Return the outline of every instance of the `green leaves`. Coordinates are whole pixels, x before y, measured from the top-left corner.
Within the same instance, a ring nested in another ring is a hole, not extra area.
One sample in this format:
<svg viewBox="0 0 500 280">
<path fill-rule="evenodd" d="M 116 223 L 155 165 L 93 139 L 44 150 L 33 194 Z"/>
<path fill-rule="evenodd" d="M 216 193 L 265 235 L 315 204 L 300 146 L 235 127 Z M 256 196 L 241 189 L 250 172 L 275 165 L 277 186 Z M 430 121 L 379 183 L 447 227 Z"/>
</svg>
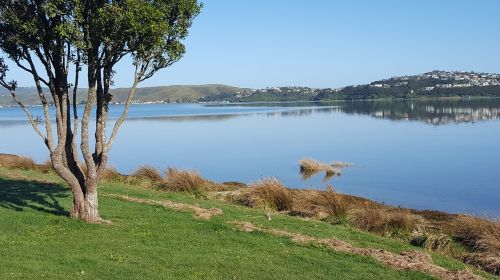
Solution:
<svg viewBox="0 0 500 280">
<path fill-rule="evenodd" d="M 64 65 L 57 65 L 66 62 L 68 56 L 72 62 L 76 52 L 81 54 L 81 63 L 92 64 L 92 69 L 105 69 L 112 79 L 113 66 L 125 56 L 132 56 L 134 65 L 139 69 L 139 80 L 144 80 L 152 76 L 158 71 L 171 65 L 181 59 L 186 50 L 182 42 L 186 37 L 194 19 L 200 12 L 202 5 L 196 0 L 36 0 L 7 0 L 0 2 L 0 50 L 16 62 L 26 60 L 29 54 L 35 54 L 37 58 L 52 68 L 68 68 Z"/>
</svg>

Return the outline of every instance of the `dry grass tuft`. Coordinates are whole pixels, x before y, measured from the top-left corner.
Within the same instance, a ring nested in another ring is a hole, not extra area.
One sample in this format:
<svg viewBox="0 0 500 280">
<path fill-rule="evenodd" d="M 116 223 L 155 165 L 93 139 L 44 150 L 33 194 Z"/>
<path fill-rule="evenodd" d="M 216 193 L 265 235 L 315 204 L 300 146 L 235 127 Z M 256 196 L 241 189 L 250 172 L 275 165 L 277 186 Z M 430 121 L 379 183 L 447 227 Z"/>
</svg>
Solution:
<svg viewBox="0 0 500 280">
<path fill-rule="evenodd" d="M 332 166 L 325 163 L 322 163 L 313 159 L 305 158 L 307 159 L 303 159 L 299 162 L 300 168 L 300 172 L 303 178 L 303 179 L 307 179 L 311 177 L 320 172 L 325 172 L 325 179 L 329 179 L 331 177 L 336 175 L 338 176 L 341 174 L 339 169 L 335 168 Z"/>
<path fill-rule="evenodd" d="M 35 161 L 30 158 L 26 157 L 8 154 L 0 154 L 0 166 L 3 167 L 11 169 L 21 169 L 26 170 L 35 169 L 37 165 L 36 165 Z"/>
<path fill-rule="evenodd" d="M 140 179 L 146 179 L 150 180 L 154 182 L 159 181 L 163 178 L 162 177 L 159 171 L 155 168 L 151 166 L 145 165 L 147 166 L 142 166 L 133 172 L 131 176 Z"/>
<path fill-rule="evenodd" d="M 120 173 L 113 167 L 108 167 L 103 173 L 101 176 L 101 179 L 105 181 L 112 182 L 124 182 L 126 178 L 126 176 Z"/>
<path fill-rule="evenodd" d="M 461 258 L 464 262 L 469 264 L 474 265 L 492 274 L 496 275 L 500 275 L 500 253 L 496 252 L 484 252 L 480 253 L 472 253 L 466 254 Z"/>
<path fill-rule="evenodd" d="M 449 249 L 452 241 L 450 237 L 446 234 L 441 233 L 437 234 L 432 234 L 428 236 L 424 245 L 425 248 L 429 250 L 436 251 L 443 251 Z"/>
<path fill-rule="evenodd" d="M 168 168 L 165 178 L 158 183 L 157 188 L 162 190 L 184 192 L 191 192 L 195 193 L 200 191 L 204 189 L 208 182 L 200 176 L 198 172 L 189 170 L 181 170 L 173 168 Z"/>
<path fill-rule="evenodd" d="M 432 251 L 437 251 L 446 252 L 451 249 L 450 245 L 452 244 L 452 240 L 449 235 L 441 233 L 429 234 L 425 232 L 419 231 L 414 231 L 410 237 L 409 241 L 411 245 L 422 247 Z"/>
<path fill-rule="evenodd" d="M 468 263 L 476 265 L 491 273 L 498 275 L 500 274 L 500 220 L 497 218 L 478 217 L 470 215 L 460 215 L 454 222 L 452 227 L 453 233 L 453 238 L 460 243 L 473 251 L 473 253 L 464 255 L 464 261 Z"/>
<path fill-rule="evenodd" d="M 284 186 L 280 181 L 275 178 L 266 178 L 252 184 L 246 189 L 242 191 L 240 195 L 236 198 L 237 202 L 252 207 L 260 207 L 258 206 L 270 207 L 279 211 L 292 210 L 293 198 L 291 191 Z"/>
<path fill-rule="evenodd" d="M 227 188 L 224 190 L 236 190 L 243 189 L 248 187 L 247 184 L 240 182 L 234 181 L 230 181 L 228 182 L 224 182 L 221 184 Z"/>
<path fill-rule="evenodd" d="M 334 167 L 338 168 L 349 167 L 353 165 L 352 163 L 345 162 L 339 161 L 336 161 L 332 162 L 331 166 Z"/>
<path fill-rule="evenodd" d="M 36 169 L 44 173 L 48 173 L 54 170 L 52 166 L 51 160 L 49 159 L 48 159 L 42 163 L 37 165 Z"/>
<path fill-rule="evenodd" d="M 390 235 L 395 232 L 404 232 L 409 233 L 417 229 L 424 222 L 421 216 L 413 214 L 408 209 L 391 208 L 371 203 L 366 204 L 349 211 L 349 215 L 351 223 L 360 229 L 382 235 Z"/>
<path fill-rule="evenodd" d="M 456 220 L 454 224 L 453 237 L 459 242 L 469 248 L 477 252 L 494 251 L 500 252 L 500 220 L 498 219 L 484 218 L 467 215 L 461 215 Z"/>
<path fill-rule="evenodd" d="M 342 195 L 338 193 L 329 185 L 325 191 L 304 191 L 300 192 L 300 196 L 297 196 L 294 205 L 295 210 L 305 212 L 305 213 L 310 212 L 314 213 L 315 216 L 319 216 L 321 213 L 325 213 L 329 216 L 346 216 L 349 208 L 349 205 L 346 200 Z"/>
</svg>

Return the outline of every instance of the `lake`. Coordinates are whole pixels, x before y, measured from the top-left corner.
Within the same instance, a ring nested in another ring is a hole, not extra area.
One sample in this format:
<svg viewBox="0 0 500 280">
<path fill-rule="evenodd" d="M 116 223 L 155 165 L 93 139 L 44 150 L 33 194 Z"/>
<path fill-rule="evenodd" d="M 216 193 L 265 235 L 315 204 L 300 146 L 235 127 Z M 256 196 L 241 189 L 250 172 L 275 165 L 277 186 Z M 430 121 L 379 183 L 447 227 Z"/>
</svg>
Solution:
<svg viewBox="0 0 500 280">
<path fill-rule="evenodd" d="M 397 206 L 479 214 L 500 215 L 500 99 L 467 100 L 310 103 L 216 105 L 184 104 L 133 105 L 128 119 L 121 130 L 110 155 L 110 164 L 121 172 L 129 173 L 141 165 L 152 165 L 164 170 L 170 166 L 185 169 L 196 169 L 206 178 L 218 181 L 240 181 L 248 183 L 270 176 L 276 177 L 292 188 L 308 188 L 321 189 L 330 184 L 340 192 L 361 196 Z M 11 153 L 29 156 L 40 162 L 49 158 L 46 148 L 28 124 L 20 108 L 1 108 L 0 113 L 0 153 Z M 299 173 L 299 160 L 307 157 L 326 162 L 341 161 L 353 163 L 351 167 L 344 168 L 341 176 L 324 181 L 321 174 L 304 181 Z M 110 117 L 117 118 L 123 106 L 114 104 L 110 109 Z M 40 107 L 32 107 L 34 116 L 43 116 Z"/>
</svg>

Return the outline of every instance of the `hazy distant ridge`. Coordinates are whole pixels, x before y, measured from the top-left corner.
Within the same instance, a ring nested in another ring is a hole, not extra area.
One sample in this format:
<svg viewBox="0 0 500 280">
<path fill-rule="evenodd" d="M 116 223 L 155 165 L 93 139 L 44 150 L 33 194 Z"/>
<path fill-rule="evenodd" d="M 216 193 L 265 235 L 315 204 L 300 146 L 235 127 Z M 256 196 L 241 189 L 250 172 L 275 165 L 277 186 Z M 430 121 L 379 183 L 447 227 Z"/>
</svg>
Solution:
<svg viewBox="0 0 500 280">
<path fill-rule="evenodd" d="M 340 88 L 325 88 L 293 87 L 289 86 L 281 87 L 270 87 L 263 89 L 249 89 L 217 84 L 199 85 L 176 85 L 139 88 L 134 99 L 134 103 L 173 103 L 202 102 L 245 102 L 268 101 L 278 102 L 283 101 L 310 101 L 351 100 L 386 99 L 396 98 L 401 99 L 428 97 L 448 97 L 452 96 L 465 97 L 473 96 L 494 97 L 500 97 L 500 74 L 456 71 L 433 71 L 417 75 L 394 77 L 373 82 L 369 84 L 348 86 Z M 21 100 L 27 105 L 40 104 L 35 88 L 22 87 L 17 90 Z M 124 88 L 112 89 L 113 98 L 112 103 L 123 103 L 126 99 L 130 89 Z M 10 105 L 14 104 L 11 97 L 4 89 L 0 89 L 0 105 Z M 86 89 L 81 89 L 78 95 L 78 103 L 86 100 Z"/>
<path fill-rule="evenodd" d="M 206 85 L 176 85 L 138 88 L 133 102 L 141 103 L 156 102 L 154 103 L 169 102 L 179 102 L 177 103 L 196 102 L 201 98 L 221 94 L 228 94 L 235 95 L 247 89 L 240 88 L 231 86 L 215 84 L 210 84 Z M 22 101 L 28 105 L 40 104 L 36 88 L 32 87 L 18 87 L 17 93 Z M 123 103 L 127 98 L 129 92 L 128 88 L 111 89 L 113 96 L 112 102 Z M 9 93 L 4 89 L 0 87 L 0 105 L 12 105 L 15 103 Z M 77 102 L 81 102 L 86 100 L 86 89 L 81 89 L 78 92 Z M 48 88 L 44 91 L 48 94 Z"/>
</svg>

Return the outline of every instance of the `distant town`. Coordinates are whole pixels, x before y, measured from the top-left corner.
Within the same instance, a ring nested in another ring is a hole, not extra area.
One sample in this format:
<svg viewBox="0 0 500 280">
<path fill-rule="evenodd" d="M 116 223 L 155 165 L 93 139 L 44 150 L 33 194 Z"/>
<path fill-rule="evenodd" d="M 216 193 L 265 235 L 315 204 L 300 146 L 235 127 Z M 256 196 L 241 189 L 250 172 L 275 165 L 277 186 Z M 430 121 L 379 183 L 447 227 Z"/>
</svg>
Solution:
<svg viewBox="0 0 500 280">
<path fill-rule="evenodd" d="M 436 97 L 458 96 L 466 98 L 472 96 L 500 96 L 500 74 L 457 71 L 433 71 L 426 73 L 417 75 L 394 77 L 387 79 L 376 81 L 369 84 L 348 86 L 339 88 L 321 88 L 317 89 L 306 87 L 293 87 L 289 86 L 281 87 L 270 87 L 263 89 L 249 89 L 233 93 L 223 93 L 213 96 L 209 96 L 201 98 L 200 102 L 234 102 L 257 101 L 313 101 L 336 100 L 357 100 L 387 98 L 403 98 Z"/>
<path fill-rule="evenodd" d="M 429 98 L 448 97 L 468 98 L 473 97 L 500 97 L 500 74 L 457 71 L 433 71 L 417 75 L 394 77 L 360 85 L 354 85 L 338 88 L 314 88 L 299 86 L 268 87 L 261 89 L 253 89 L 214 84 L 210 85 L 183 85 L 138 88 L 133 104 L 183 103 L 226 103 L 249 102 L 276 102 L 354 100 L 395 99 Z M 27 105 L 39 105 L 38 95 L 34 87 L 19 87 L 17 95 Z M 118 88 L 112 90 L 113 97 L 112 104 L 121 104 L 126 100 L 128 93 L 128 88 Z M 9 93 L 0 89 L 0 107 L 7 107 L 16 106 Z M 79 103 L 85 102 L 86 96 L 85 88 L 78 91 L 77 99 Z"/>
</svg>

